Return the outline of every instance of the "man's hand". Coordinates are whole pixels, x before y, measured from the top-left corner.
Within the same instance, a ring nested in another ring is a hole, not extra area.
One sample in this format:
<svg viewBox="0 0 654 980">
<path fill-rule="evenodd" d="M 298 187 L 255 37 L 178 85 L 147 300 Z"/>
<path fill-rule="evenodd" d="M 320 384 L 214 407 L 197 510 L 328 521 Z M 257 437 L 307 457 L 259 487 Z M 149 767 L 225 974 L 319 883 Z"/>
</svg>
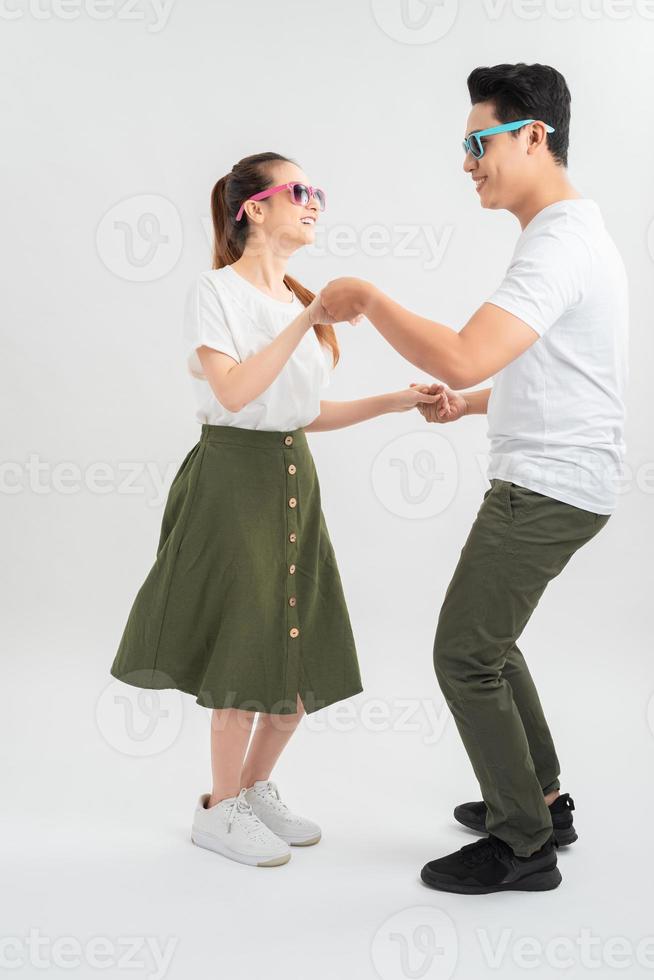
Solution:
<svg viewBox="0 0 654 980">
<path fill-rule="evenodd" d="M 335 322 L 349 321 L 355 320 L 365 314 L 368 300 L 373 288 L 372 284 L 360 279 L 349 277 L 343 277 L 331 281 L 321 290 L 320 294 L 322 305 Z"/>
<path fill-rule="evenodd" d="M 410 385 L 416 387 L 422 392 L 441 396 L 436 402 L 419 404 L 417 408 L 427 421 L 441 423 L 456 421 L 468 412 L 468 405 L 466 399 L 459 392 L 453 391 L 443 384 L 435 383 L 429 386 L 423 385 Z"/>
<path fill-rule="evenodd" d="M 337 318 L 334 318 L 325 307 L 322 298 L 322 293 L 318 293 L 306 308 L 306 315 L 312 326 L 320 324 L 332 324 L 338 322 Z M 348 320 L 353 324 L 357 324 L 362 317 L 358 316 L 351 318 L 343 318 Z"/>
</svg>

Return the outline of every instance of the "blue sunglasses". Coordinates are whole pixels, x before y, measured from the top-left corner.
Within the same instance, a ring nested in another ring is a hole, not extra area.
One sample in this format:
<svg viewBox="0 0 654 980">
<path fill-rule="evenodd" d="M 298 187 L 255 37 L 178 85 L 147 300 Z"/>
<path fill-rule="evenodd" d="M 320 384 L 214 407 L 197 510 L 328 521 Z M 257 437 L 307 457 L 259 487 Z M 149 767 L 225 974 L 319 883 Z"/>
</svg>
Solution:
<svg viewBox="0 0 654 980">
<path fill-rule="evenodd" d="M 484 146 L 480 138 L 504 132 L 514 131 L 538 120 L 530 119 L 507 123 L 483 130 L 472 133 L 463 140 L 463 146 L 465 153 L 469 153 L 476 159 L 480 159 L 484 154 Z M 549 125 L 545 124 L 546 133 L 552 133 L 556 130 Z"/>
</svg>

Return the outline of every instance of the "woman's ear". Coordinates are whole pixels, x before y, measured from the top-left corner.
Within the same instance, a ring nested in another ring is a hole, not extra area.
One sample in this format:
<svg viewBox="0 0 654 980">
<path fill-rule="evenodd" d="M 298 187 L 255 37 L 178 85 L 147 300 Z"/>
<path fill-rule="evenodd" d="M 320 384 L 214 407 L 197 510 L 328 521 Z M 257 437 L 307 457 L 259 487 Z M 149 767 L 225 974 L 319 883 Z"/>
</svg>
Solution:
<svg viewBox="0 0 654 980">
<path fill-rule="evenodd" d="M 263 209 L 258 201 L 249 201 L 244 205 L 244 210 L 250 220 L 254 223 L 261 224 L 264 218 Z"/>
</svg>

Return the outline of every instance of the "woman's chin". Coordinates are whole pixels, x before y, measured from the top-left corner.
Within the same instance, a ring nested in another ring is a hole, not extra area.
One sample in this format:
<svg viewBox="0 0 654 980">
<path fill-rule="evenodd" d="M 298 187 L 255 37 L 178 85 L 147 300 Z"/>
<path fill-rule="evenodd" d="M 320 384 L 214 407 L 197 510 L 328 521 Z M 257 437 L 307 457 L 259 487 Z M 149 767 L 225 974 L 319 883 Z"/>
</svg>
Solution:
<svg viewBox="0 0 654 980">
<path fill-rule="evenodd" d="M 312 229 L 306 231 L 303 229 L 298 234 L 293 236 L 292 241 L 289 242 L 291 251 L 295 251 L 303 248 L 312 246 L 314 243 L 315 235 Z"/>
</svg>

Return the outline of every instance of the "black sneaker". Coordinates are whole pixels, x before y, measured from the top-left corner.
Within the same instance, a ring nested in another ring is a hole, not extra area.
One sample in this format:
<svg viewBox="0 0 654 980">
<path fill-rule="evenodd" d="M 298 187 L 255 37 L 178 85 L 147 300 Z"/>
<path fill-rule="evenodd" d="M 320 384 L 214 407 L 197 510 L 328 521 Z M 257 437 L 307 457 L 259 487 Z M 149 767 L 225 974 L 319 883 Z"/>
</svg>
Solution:
<svg viewBox="0 0 654 980">
<path fill-rule="evenodd" d="M 578 836 L 573 825 L 573 820 L 571 811 L 575 809 L 574 800 L 566 793 L 556 798 L 549 806 L 552 818 L 553 832 L 557 846 L 566 846 L 577 840 Z M 460 804 L 454 810 L 454 816 L 457 821 L 470 829 L 486 834 L 486 823 L 487 807 L 484 801 Z"/>
<path fill-rule="evenodd" d="M 430 862 L 424 866 L 421 872 L 421 879 L 429 887 L 440 890 L 465 894 L 482 894 L 510 890 L 541 891 L 555 888 L 563 881 L 557 866 L 556 846 L 553 834 L 541 848 L 528 857 L 518 857 L 507 843 L 493 835 L 464 846 L 458 851 Z"/>
</svg>

